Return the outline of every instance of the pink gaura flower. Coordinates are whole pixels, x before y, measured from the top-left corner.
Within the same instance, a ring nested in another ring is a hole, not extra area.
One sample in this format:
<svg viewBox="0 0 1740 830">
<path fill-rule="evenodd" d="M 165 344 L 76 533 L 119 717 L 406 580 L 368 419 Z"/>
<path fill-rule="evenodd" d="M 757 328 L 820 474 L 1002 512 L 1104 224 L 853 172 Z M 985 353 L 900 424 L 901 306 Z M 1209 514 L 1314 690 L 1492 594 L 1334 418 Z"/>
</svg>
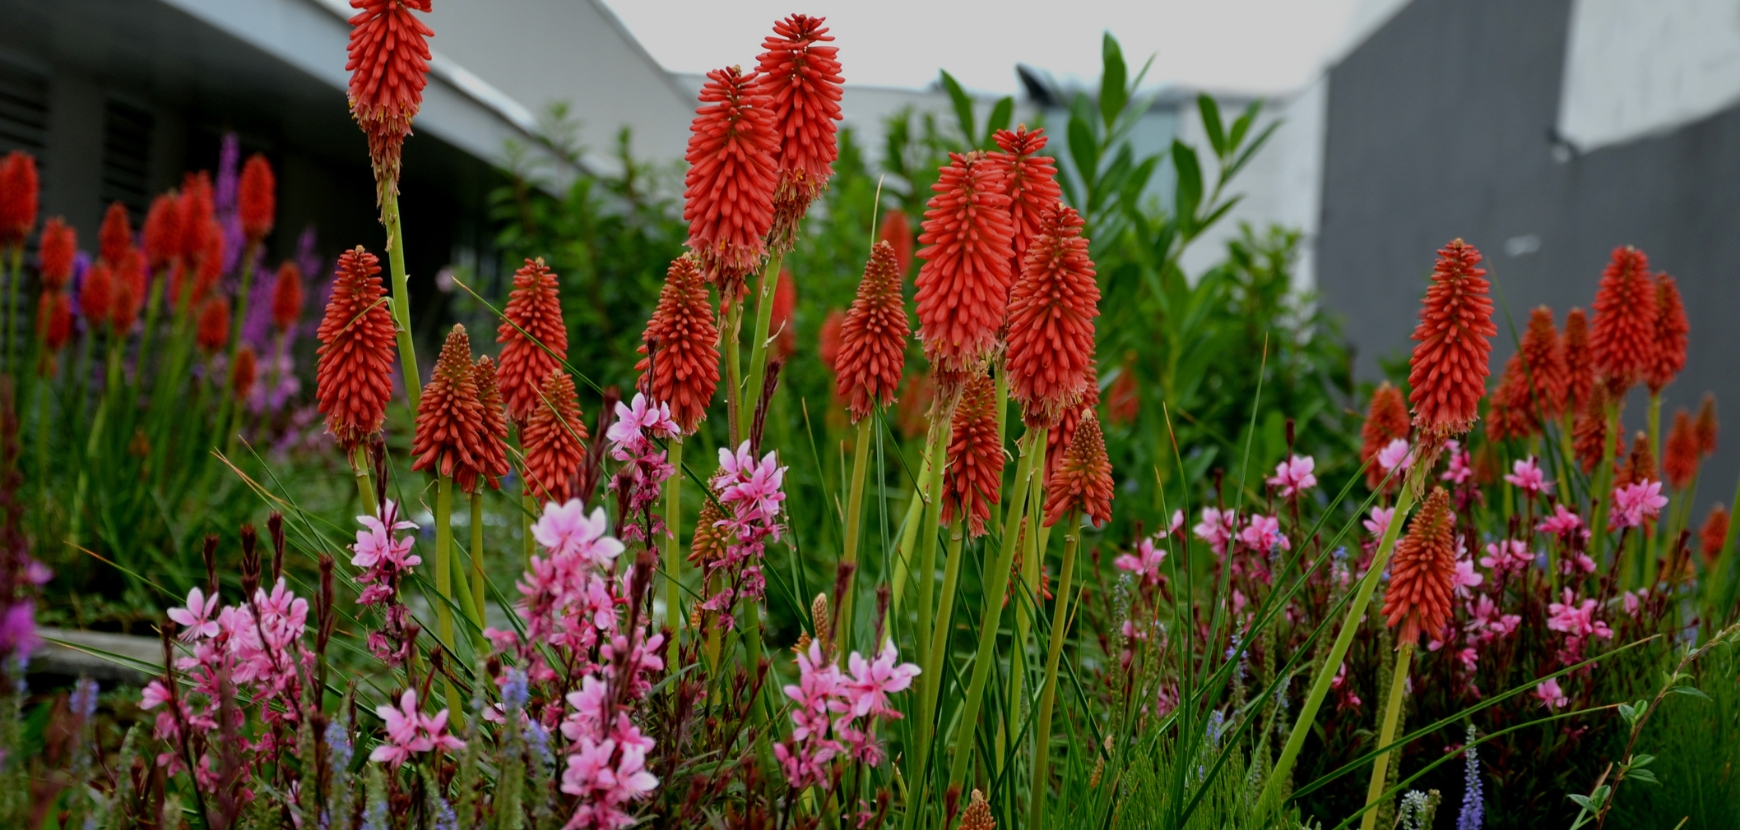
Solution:
<svg viewBox="0 0 1740 830">
<path fill-rule="evenodd" d="M 1486 544 L 1486 554 L 1479 561 L 1481 565 L 1490 569 L 1499 574 L 1524 571 L 1535 561 L 1535 555 L 1522 540 L 1506 539 Z"/>
<path fill-rule="evenodd" d="M 1459 485 L 1464 483 L 1473 476 L 1474 472 L 1471 462 L 1471 455 L 1458 441 L 1452 440 L 1445 443 L 1449 460 L 1446 472 L 1439 476 L 1441 480 Z"/>
<path fill-rule="evenodd" d="M 615 419 L 607 430 L 606 437 L 614 445 L 612 453 L 617 460 L 624 461 L 644 450 L 649 442 L 649 437 L 668 438 L 678 435 L 679 429 L 670 414 L 668 404 L 651 404 L 643 393 L 637 393 L 630 403 L 618 402 L 615 412 Z"/>
<path fill-rule="evenodd" d="M 777 516 L 785 496 L 782 490 L 783 476 L 787 468 L 778 465 L 776 454 L 770 450 L 757 462 L 749 451 L 749 443 L 746 439 L 735 452 L 721 447 L 718 453 L 720 469 L 713 479 L 713 486 L 719 490 L 719 499 L 722 506 L 741 504 L 748 508 L 753 519 L 764 520 Z"/>
<path fill-rule="evenodd" d="M 373 749 L 369 759 L 376 763 L 385 762 L 396 768 L 409 760 L 412 754 L 429 751 L 435 743 L 422 733 L 422 714 L 418 710 L 415 690 L 406 690 L 402 695 L 398 706 L 386 705 L 377 706 L 376 712 L 385 722 L 385 741 Z"/>
<path fill-rule="evenodd" d="M 220 626 L 212 617 L 218 608 L 220 600 L 216 593 L 207 599 L 200 588 L 196 587 L 189 591 L 185 607 L 172 608 L 167 611 L 168 617 L 183 628 L 179 636 L 181 640 L 190 642 L 199 639 L 214 637 L 219 634 Z"/>
<path fill-rule="evenodd" d="M 1613 493 L 1613 512 L 1609 524 L 1609 530 L 1642 526 L 1646 520 L 1658 516 L 1661 508 L 1667 504 L 1668 499 L 1660 494 L 1662 482 L 1647 479 L 1615 489 Z"/>
<path fill-rule="evenodd" d="M 1575 539 L 1588 540 L 1589 532 L 1578 514 L 1570 511 L 1562 504 L 1554 504 L 1555 514 L 1545 518 L 1536 527 L 1537 532 L 1548 533 L 1559 537 L 1563 543 L 1570 544 Z"/>
<path fill-rule="evenodd" d="M 1114 566 L 1121 570 L 1134 574 L 1142 584 L 1153 586 L 1160 584 L 1162 578 L 1160 568 L 1167 554 L 1166 550 L 1156 545 L 1154 537 L 1143 538 L 1138 544 L 1134 554 L 1123 554 L 1114 559 Z"/>
<path fill-rule="evenodd" d="M 1279 532 L 1278 518 L 1258 514 L 1252 516 L 1246 526 L 1239 534 L 1238 538 L 1241 543 L 1255 551 L 1265 554 L 1271 553 L 1274 549 L 1290 550 L 1290 541 Z"/>
<path fill-rule="evenodd" d="M 1465 598 L 1470 595 L 1469 589 L 1481 585 L 1484 580 L 1484 576 L 1475 570 L 1474 563 L 1471 559 L 1464 558 L 1457 561 L 1456 572 L 1453 583 L 1456 596 Z"/>
<path fill-rule="evenodd" d="M 1513 472 L 1505 476 L 1504 480 L 1525 493 L 1534 496 L 1550 493 L 1553 485 L 1544 479 L 1544 474 L 1533 455 L 1525 459 L 1516 460 L 1513 464 Z"/>
<path fill-rule="evenodd" d="M 1407 440 L 1402 438 L 1396 438 L 1387 444 L 1378 452 L 1377 461 L 1386 475 L 1396 472 L 1405 472 L 1411 464 L 1412 458 L 1412 449 Z"/>
<path fill-rule="evenodd" d="M 1285 498 L 1292 498 L 1297 494 L 1316 486 L 1317 480 L 1313 473 L 1314 467 L 1314 457 L 1293 455 L 1279 463 L 1273 476 L 1266 479 L 1267 484 L 1278 489 L 1279 495 Z"/>
<path fill-rule="evenodd" d="M 1584 574 L 1594 573 L 1596 567 L 1594 560 L 1582 551 L 1567 552 L 1560 560 L 1560 572 L 1565 575 Z"/>
<path fill-rule="evenodd" d="M 1374 540 L 1383 538 L 1395 513 L 1395 508 L 1390 508 L 1375 506 L 1371 510 L 1369 518 L 1362 520 L 1362 524 Z"/>
<path fill-rule="evenodd" d="M 1547 680 L 1537 686 L 1534 691 L 1534 695 L 1550 710 L 1556 710 L 1569 704 L 1569 700 L 1556 678 Z"/>
<path fill-rule="evenodd" d="M 607 535 L 608 523 L 604 509 L 596 508 L 588 517 L 583 503 L 576 498 L 563 504 L 547 503 L 542 515 L 532 527 L 532 532 L 537 542 L 554 556 L 577 557 L 592 565 L 607 569 L 624 549 L 623 543 Z"/>
<path fill-rule="evenodd" d="M 854 651 L 848 658 L 849 677 L 841 686 L 850 706 L 849 710 L 854 717 L 872 716 L 899 719 L 901 714 L 888 706 L 889 695 L 908 689 L 914 677 L 920 674 L 920 668 L 914 663 L 896 664 L 898 654 L 892 639 L 888 639 L 874 660 L 868 660 Z"/>
<path fill-rule="evenodd" d="M 1595 599 L 1584 599 L 1579 602 L 1571 588 L 1564 588 L 1562 602 L 1549 603 L 1547 627 L 1551 630 L 1562 632 L 1574 637 L 1581 638 L 1593 635 L 1604 638 L 1611 638 L 1613 634 L 1606 623 L 1594 617 L 1597 606 Z"/>
</svg>

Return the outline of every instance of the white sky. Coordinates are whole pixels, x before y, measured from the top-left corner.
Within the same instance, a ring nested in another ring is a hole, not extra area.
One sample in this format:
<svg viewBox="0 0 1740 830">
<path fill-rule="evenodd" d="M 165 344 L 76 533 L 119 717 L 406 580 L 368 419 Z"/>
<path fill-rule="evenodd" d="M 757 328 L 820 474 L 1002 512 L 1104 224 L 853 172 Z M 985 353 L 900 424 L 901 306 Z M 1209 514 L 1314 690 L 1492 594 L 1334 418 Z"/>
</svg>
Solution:
<svg viewBox="0 0 1740 830">
<path fill-rule="evenodd" d="M 668 71 L 691 73 L 752 61 L 774 20 L 795 11 L 825 16 L 836 40 L 848 84 L 919 88 L 929 85 L 945 67 L 969 90 L 1003 94 L 1018 92 L 1014 68 L 1017 61 L 1049 71 L 1061 81 L 1098 81 L 1101 33 L 1110 30 L 1120 41 L 1133 75 L 1150 54 L 1155 59 L 1146 85 L 1173 83 L 1209 88 L 1270 93 L 1305 85 L 1354 27 L 1363 23 L 1385 0 L 1076 0 L 976 2 L 961 0 L 602 0 Z"/>
</svg>

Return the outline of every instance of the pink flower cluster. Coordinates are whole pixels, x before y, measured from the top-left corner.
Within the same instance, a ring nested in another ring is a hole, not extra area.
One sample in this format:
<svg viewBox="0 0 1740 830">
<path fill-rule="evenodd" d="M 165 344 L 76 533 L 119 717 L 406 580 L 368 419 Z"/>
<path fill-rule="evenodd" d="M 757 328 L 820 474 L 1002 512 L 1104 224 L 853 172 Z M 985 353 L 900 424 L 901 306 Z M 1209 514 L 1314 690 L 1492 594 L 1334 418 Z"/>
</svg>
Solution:
<svg viewBox="0 0 1740 830">
<path fill-rule="evenodd" d="M 1646 520 L 1656 518 L 1669 499 L 1661 495 L 1662 483 L 1654 480 L 1645 480 L 1614 489 L 1612 496 L 1613 510 L 1609 523 L 1609 530 L 1643 527 Z"/>
<path fill-rule="evenodd" d="M 351 563 L 361 569 L 356 578 L 358 583 L 365 586 L 358 599 L 359 605 L 380 606 L 385 621 L 382 628 L 369 632 L 367 642 L 370 652 L 390 666 L 404 665 L 412 649 L 408 610 L 399 600 L 400 583 L 421 561 L 421 557 L 411 552 L 414 536 L 394 537 L 398 531 L 418 529 L 415 524 L 402 520 L 399 506 L 391 500 L 384 500 L 380 518 L 364 515 L 356 518 L 364 527 L 357 532 Z"/>
<path fill-rule="evenodd" d="M 1534 455 L 1524 459 L 1513 462 L 1513 472 L 1504 477 L 1505 481 L 1531 497 L 1551 493 L 1553 484 L 1546 481 Z"/>
<path fill-rule="evenodd" d="M 1582 661 L 1584 645 L 1590 637 L 1609 639 L 1614 635 L 1606 622 L 1596 618 L 1597 602 L 1593 599 L 1584 599 L 1579 602 L 1571 588 L 1564 588 L 1562 602 L 1551 603 L 1548 608 L 1549 615 L 1547 623 L 1548 629 L 1566 634 L 1565 640 L 1557 655 L 1562 662 L 1567 665 Z"/>
<path fill-rule="evenodd" d="M 1192 533 L 1210 545 L 1212 551 L 1218 555 L 1225 555 L 1228 544 L 1238 533 L 1238 522 L 1236 511 L 1213 508 L 1204 508 L 1199 523 L 1192 527 Z"/>
<path fill-rule="evenodd" d="M 808 650 L 798 656 L 799 684 L 784 686 L 784 693 L 796 703 L 791 713 L 793 727 L 790 741 L 776 744 L 773 751 L 790 785 L 795 789 L 817 786 L 827 789 L 834 783 L 833 760 L 843 757 L 878 767 L 883 753 L 873 734 L 875 722 L 882 719 L 900 719 L 900 713 L 891 707 L 889 696 L 908 689 L 920 670 L 914 663 L 897 664 L 898 655 L 891 638 L 873 660 L 852 651 L 847 660 L 848 672 L 842 673 L 826 655 L 820 642 L 812 642 Z"/>
<path fill-rule="evenodd" d="M 637 820 L 625 809 L 632 802 L 647 798 L 660 782 L 645 766 L 646 755 L 654 748 L 654 741 L 642 733 L 627 711 L 611 702 L 610 686 L 596 675 L 583 677 L 581 689 L 565 696 L 572 711 L 561 721 L 560 732 L 571 744 L 561 782 L 561 791 L 580 797 L 577 808 L 566 827 L 614 829 L 632 826 Z"/>
<path fill-rule="evenodd" d="M 668 404 L 651 404 L 643 393 L 637 393 L 630 403 L 617 402 L 614 420 L 606 433 L 612 458 L 624 462 L 609 485 L 621 501 L 621 515 L 626 517 L 619 535 L 626 541 L 645 541 L 665 532 L 662 519 L 649 510 L 659 498 L 663 485 L 676 471 L 654 439 L 668 439 L 679 435 L 678 425 L 671 419 Z"/>
<path fill-rule="evenodd" d="M 449 713 L 444 708 L 432 716 L 423 715 L 418 707 L 416 691 L 407 690 L 402 693 L 398 705 L 380 705 L 375 710 L 385 723 L 385 740 L 374 748 L 369 757 L 371 761 L 399 767 L 415 754 L 441 749 L 452 752 L 466 748 L 464 742 L 446 732 Z"/>
<path fill-rule="evenodd" d="M 1314 469 L 1314 457 L 1291 455 L 1288 459 L 1279 463 L 1273 476 L 1266 479 L 1268 485 L 1277 489 L 1280 496 L 1284 498 L 1292 498 L 1299 494 L 1316 486 L 1317 480 L 1313 473 Z"/>
<path fill-rule="evenodd" d="M 716 524 L 726 541 L 723 556 L 704 564 L 709 583 L 714 573 L 725 573 L 719 588 L 700 603 L 703 610 L 717 615 L 728 631 L 736 622 L 730 611 L 740 597 L 758 601 L 765 593 L 765 578 L 760 567 L 767 543 L 778 541 L 785 530 L 779 521 L 786 495 L 783 491 L 783 480 L 787 467 L 779 466 L 775 452 L 767 452 L 759 461 L 751 454 L 748 440 L 743 442 L 734 452 L 724 447 L 718 450 L 719 469 L 710 483 L 720 506 L 727 511 L 727 517 Z"/>
<path fill-rule="evenodd" d="M 1113 564 L 1118 569 L 1135 575 L 1139 583 L 1146 587 L 1155 587 L 1165 581 L 1160 569 L 1167 554 L 1166 550 L 1158 546 L 1155 537 L 1147 537 L 1138 542 L 1135 552 L 1131 554 L 1122 554 L 1115 559 Z"/>
<path fill-rule="evenodd" d="M 1523 540 L 1506 539 L 1486 544 L 1486 555 L 1479 560 L 1481 565 L 1493 571 L 1501 578 L 1508 573 L 1520 573 L 1526 571 L 1535 561 L 1535 555 Z"/>
<path fill-rule="evenodd" d="M 1474 476 L 1471 453 L 1458 441 L 1452 440 L 1445 443 L 1448 457 L 1448 463 L 1446 471 L 1440 475 L 1440 479 L 1453 485 L 1462 485 L 1466 483 Z"/>
</svg>

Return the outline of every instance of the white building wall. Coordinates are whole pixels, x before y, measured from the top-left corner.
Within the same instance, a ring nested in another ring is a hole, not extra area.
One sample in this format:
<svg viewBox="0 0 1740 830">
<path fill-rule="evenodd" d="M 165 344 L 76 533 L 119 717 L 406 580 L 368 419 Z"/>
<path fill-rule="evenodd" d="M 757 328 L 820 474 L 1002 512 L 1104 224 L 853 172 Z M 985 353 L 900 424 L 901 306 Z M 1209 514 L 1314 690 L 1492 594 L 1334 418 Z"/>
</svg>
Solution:
<svg viewBox="0 0 1740 830">
<path fill-rule="evenodd" d="M 1573 0 L 1558 123 L 1559 134 L 1581 152 L 1639 138 L 1666 133 L 1740 102 L 1740 1 L 1727 0 Z"/>
</svg>

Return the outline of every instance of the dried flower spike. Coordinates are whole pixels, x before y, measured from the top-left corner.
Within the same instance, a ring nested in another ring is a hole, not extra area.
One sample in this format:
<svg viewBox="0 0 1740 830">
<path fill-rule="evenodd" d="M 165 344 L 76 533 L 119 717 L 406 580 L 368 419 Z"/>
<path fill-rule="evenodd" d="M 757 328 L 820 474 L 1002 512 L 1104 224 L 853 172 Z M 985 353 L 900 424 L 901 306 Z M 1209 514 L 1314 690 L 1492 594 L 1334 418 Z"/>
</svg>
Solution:
<svg viewBox="0 0 1740 830">
<path fill-rule="evenodd" d="M 1421 320 L 1411 338 L 1418 342 L 1410 358 L 1410 402 L 1413 406 L 1413 423 L 1427 439 L 1436 442 L 1467 432 L 1477 417 L 1478 405 L 1485 392 L 1485 381 L 1489 373 L 1490 338 L 1498 332 L 1491 319 L 1493 307 L 1488 295 L 1489 285 L 1480 264 L 1481 254 L 1458 238 L 1441 249 L 1421 311 Z"/>
<path fill-rule="evenodd" d="M 777 156 L 778 177 L 773 200 L 773 220 L 768 245 L 777 252 L 790 252 L 807 206 L 825 189 L 838 153 L 835 122 L 841 120 L 842 79 L 837 47 L 825 44 L 834 41 L 824 24 L 826 18 L 795 14 L 775 23 L 773 34 L 762 41 L 764 52 L 758 57 L 759 93 L 765 97 L 779 141 Z"/>
<path fill-rule="evenodd" d="M 513 277 L 513 288 L 503 312 L 503 321 L 497 328 L 497 342 L 502 344 L 498 377 L 508 416 L 517 423 L 523 423 L 539 405 L 538 390 L 551 370 L 558 367 L 568 348 L 567 333 L 562 315 L 558 275 L 546 266 L 542 258 L 526 260 Z"/>
<path fill-rule="evenodd" d="M 1457 570 L 1455 544 L 1455 517 L 1450 507 L 1448 494 L 1442 487 L 1435 487 L 1411 522 L 1406 535 L 1397 545 L 1390 569 L 1391 576 L 1383 608 L 1389 626 L 1403 625 L 1397 641 L 1405 643 L 1417 642 L 1421 633 L 1436 636 L 1449 621 Z"/>
<path fill-rule="evenodd" d="M 950 164 L 942 169 L 927 208 L 918 256 L 924 261 L 916 279 L 917 312 L 926 356 L 941 376 L 958 378 L 976 371 L 992 350 L 1006 313 L 1008 294 L 1013 281 L 1012 256 L 1012 229 L 1004 168 L 979 151 L 966 154 L 950 154 Z"/>
<path fill-rule="evenodd" d="M 947 525 L 959 517 L 966 519 L 971 537 L 984 536 L 990 505 L 998 504 L 1005 458 L 998 432 L 993 383 L 988 375 L 978 372 L 969 380 L 953 416 L 944 480 L 942 522 Z"/>
<path fill-rule="evenodd" d="M 359 13 L 351 17 L 346 71 L 351 72 L 348 94 L 352 115 L 367 136 L 379 203 L 397 191 L 402 144 L 421 105 L 431 54 L 426 40 L 435 33 L 411 11 L 431 12 L 431 0 L 350 0 Z"/>
<path fill-rule="evenodd" d="M 854 423 L 863 419 L 878 405 L 886 406 L 893 402 L 902 375 L 909 327 L 902 291 L 902 281 L 893 245 L 883 240 L 874 246 L 854 301 L 841 326 L 838 357 L 834 362 L 837 394 L 846 401 Z"/>
<path fill-rule="evenodd" d="M 974 789 L 971 794 L 970 803 L 963 813 L 957 830 L 995 830 L 996 824 L 986 797 L 980 790 Z"/>
<path fill-rule="evenodd" d="M 584 440 L 588 437 L 582 418 L 573 381 L 565 371 L 557 367 L 548 374 L 540 388 L 540 402 L 522 429 L 522 443 L 525 449 L 525 477 L 539 501 L 563 503 L 573 497 L 575 480 L 585 456 Z"/>
<path fill-rule="evenodd" d="M 718 331 L 697 262 L 691 257 L 683 256 L 674 261 L 670 267 L 655 310 L 644 331 L 640 353 L 648 355 L 648 345 L 656 343 L 656 353 L 640 359 L 635 368 L 641 373 L 638 385 L 654 402 L 669 404 L 671 417 L 686 435 L 692 433 L 704 418 L 719 381 Z"/>
<path fill-rule="evenodd" d="M 684 219 L 690 223 L 687 245 L 698 259 L 707 281 L 719 286 L 722 296 L 734 299 L 743 297 L 746 275 L 757 268 L 766 252 L 765 239 L 773 223 L 773 199 L 778 179 L 776 158 L 781 147 L 769 100 L 759 92 L 757 74 L 734 67 L 709 72 L 701 93 L 685 158 L 690 166 L 685 178 Z"/>
<path fill-rule="evenodd" d="M 16 149 L 0 161 L 0 249 L 22 246 L 34 227 L 38 210 L 40 188 L 34 157 Z"/>
<path fill-rule="evenodd" d="M 1110 521 L 1114 487 L 1111 464 L 1107 455 L 1098 420 L 1092 408 L 1082 410 L 1080 421 L 1068 448 L 1050 476 L 1046 487 L 1045 526 L 1053 526 L 1071 510 L 1079 510 L 1101 526 Z"/>
<path fill-rule="evenodd" d="M 1608 401 L 1608 393 L 1605 386 L 1599 385 L 1594 387 L 1588 400 L 1577 412 L 1573 421 L 1573 448 L 1575 457 L 1586 474 L 1593 472 L 1602 459 L 1607 433 L 1607 420 L 1605 411 Z M 1623 444 L 1622 437 L 1618 443 Z"/>
<path fill-rule="evenodd" d="M 1087 240 L 1080 235 L 1084 223 L 1073 208 L 1054 203 L 1044 214 L 1009 300 L 1006 361 L 1011 396 L 1022 405 L 1025 422 L 1032 428 L 1049 427 L 1058 421 L 1064 409 L 1078 401 L 1084 392 L 1087 365 L 1094 359 L 1095 341 L 1094 319 L 1098 316 L 1099 291 Z"/>
<path fill-rule="evenodd" d="M 1594 306 L 1595 316 L 1590 344 L 1595 369 L 1615 399 L 1644 378 L 1655 361 L 1657 290 L 1650 275 L 1647 256 L 1635 247 L 1616 248 L 1598 286 Z"/>
<path fill-rule="evenodd" d="M 1689 327 L 1680 292 L 1673 277 L 1663 274 L 1657 277 L 1656 290 L 1657 311 L 1654 330 L 1654 345 L 1651 362 L 1645 373 L 1644 380 L 1652 395 L 1656 395 L 1682 371 L 1686 362 Z"/>
<path fill-rule="evenodd" d="M 1410 428 L 1409 414 L 1401 391 L 1385 380 L 1374 391 L 1368 406 L 1368 411 L 1361 430 L 1362 442 L 1360 460 L 1366 467 L 1368 487 L 1375 490 L 1384 480 L 1386 472 L 1377 462 L 1378 454 L 1395 439 L 1408 439 Z"/>
<path fill-rule="evenodd" d="M 348 452 L 380 430 L 393 388 L 392 373 L 396 350 L 394 325 L 386 306 L 378 258 L 358 247 L 340 255 L 329 302 L 317 334 L 322 345 L 318 349 L 317 397 L 328 428 L 340 446 Z"/>
<path fill-rule="evenodd" d="M 490 458 L 482 405 L 479 400 L 468 336 L 462 325 L 455 325 L 447 337 L 429 382 L 424 388 L 419 404 L 412 447 L 413 471 L 425 470 L 450 477 L 463 492 L 475 492 L 480 475 L 486 473 Z"/>
</svg>

